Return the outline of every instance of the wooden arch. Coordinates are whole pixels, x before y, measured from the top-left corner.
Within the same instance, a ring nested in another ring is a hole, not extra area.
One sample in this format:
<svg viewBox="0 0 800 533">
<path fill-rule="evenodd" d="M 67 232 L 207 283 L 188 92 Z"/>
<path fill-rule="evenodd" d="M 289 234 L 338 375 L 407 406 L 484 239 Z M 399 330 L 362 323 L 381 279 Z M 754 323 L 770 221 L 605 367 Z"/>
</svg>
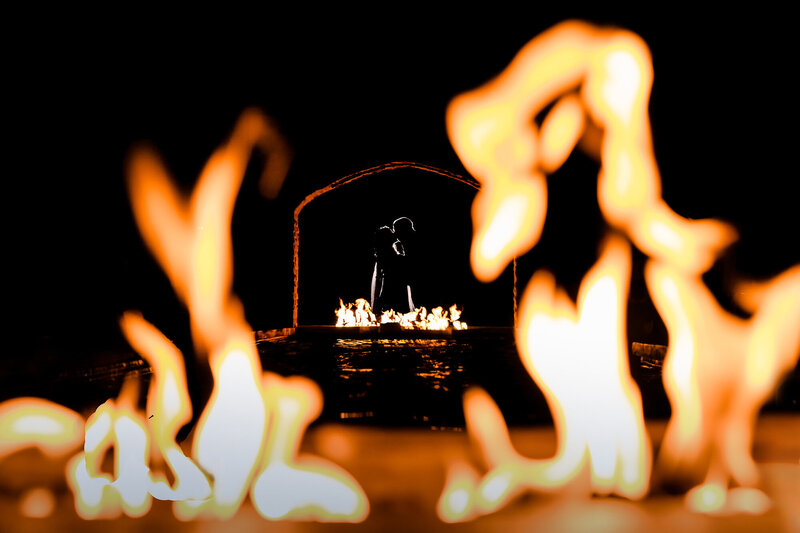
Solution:
<svg viewBox="0 0 800 533">
<path fill-rule="evenodd" d="M 465 177 L 455 173 L 429 165 L 412 162 L 390 162 L 359 171 L 341 178 L 328 185 L 313 192 L 304 198 L 294 210 L 293 219 L 293 300 L 292 323 L 295 329 L 298 325 L 299 299 L 299 255 L 300 239 L 299 216 L 302 211 L 310 202 L 331 191 L 365 177 L 380 174 L 388 171 L 407 168 L 419 170 L 442 176 L 462 183 L 476 190 L 480 190 L 480 183 L 470 177 Z M 515 324 L 517 308 L 516 299 L 516 259 L 514 259 L 514 318 Z"/>
</svg>

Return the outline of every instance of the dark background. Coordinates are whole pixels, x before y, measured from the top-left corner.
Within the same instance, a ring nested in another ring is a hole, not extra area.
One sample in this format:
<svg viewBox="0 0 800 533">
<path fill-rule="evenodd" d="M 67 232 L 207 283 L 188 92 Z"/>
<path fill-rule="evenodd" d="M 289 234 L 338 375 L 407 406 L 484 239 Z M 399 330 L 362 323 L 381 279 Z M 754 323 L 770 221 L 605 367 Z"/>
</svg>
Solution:
<svg viewBox="0 0 800 533">
<path fill-rule="evenodd" d="M 720 294 L 730 276 L 766 277 L 799 262 L 795 148 L 797 117 L 793 29 L 780 13 L 681 13 L 503 11 L 494 5 L 451 16 L 408 11 L 373 15 L 361 12 L 239 13 L 234 18 L 206 12 L 207 20 L 149 12 L 140 17 L 104 14 L 96 25 L 75 13 L 7 19 L 16 29 L 6 46 L 6 149 L 5 233 L 11 245 L 6 254 L 6 347 L 3 357 L 10 365 L 48 364 L 60 358 L 95 364 L 103 354 L 128 350 L 116 323 L 123 310 L 137 309 L 186 351 L 191 351 L 187 314 L 137 234 L 124 187 L 126 153 L 143 141 L 158 149 L 176 180 L 189 192 L 209 154 L 226 139 L 242 109 L 255 105 L 275 119 L 297 154 L 279 198 L 270 201 L 258 195 L 257 180 L 265 159 L 256 152 L 243 183 L 233 220 L 235 287 L 254 330 L 291 326 L 292 209 L 309 193 L 345 175 L 390 161 L 415 161 L 466 175 L 445 134 L 444 111 L 451 97 L 482 84 L 501 71 L 529 39 L 567 17 L 618 25 L 640 34 L 651 48 L 655 72 L 650 108 L 654 142 L 666 201 L 683 217 L 717 217 L 732 222 L 742 236 L 706 278 Z M 327 195 L 304 211 L 303 241 L 301 323 L 331 323 L 338 298 L 368 297 L 371 264 L 369 235 L 374 228 L 411 212 L 427 245 L 419 254 L 431 259 L 431 275 L 424 290 L 435 303 L 464 305 L 466 322 L 476 325 L 510 325 L 510 273 L 483 287 L 468 275 L 471 190 L 440 177 L 414 174 L 371 178 Z M 571 292 L 595 258 L 597 240 L 604 230 L 596 205 L 596 164 L 578 153 L 548 182 L 550 207 L 541 243 L 520 263 L 520 289 L 535 267 L 551 267 Z M 638 256 L 631 293 L 637 312 L 629 332 L 630 341 L 667 342 L 644 292 Z M 481 300 L 494 305 L 489 312 L 479 308 Z M 427 188 L 408 188 L 425 180 Z"/>
</svg>

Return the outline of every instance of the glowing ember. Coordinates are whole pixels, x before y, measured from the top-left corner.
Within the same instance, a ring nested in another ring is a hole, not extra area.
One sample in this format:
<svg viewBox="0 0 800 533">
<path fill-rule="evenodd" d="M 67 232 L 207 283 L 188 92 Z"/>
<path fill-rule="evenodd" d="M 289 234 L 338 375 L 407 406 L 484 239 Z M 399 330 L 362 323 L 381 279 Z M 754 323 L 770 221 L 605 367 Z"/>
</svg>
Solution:
<svg viewBox="0 0 800 533">
<path fill-rule="evenodd" d="M 335 327 L 374 327 L 383 324 L 398 324 L 404 329 L 444 330 L 451 328 L 458 330 L 464 330 L 468 328 L 467 323 L 460 320 L 461 312 L 454 303 L 447 311 L 441 307 L 432 308 L 430 312 L 424 307 L 419 308 L 407 313 L 399 313 L 393 310 L 383 311 L 379 319 L 374 314 L 368 302 L 364 299 L 358 298 L 355 303 L 344 304 L 340 298 L 340 306 L 336 311 L 337 322 Z"/>
</svg>

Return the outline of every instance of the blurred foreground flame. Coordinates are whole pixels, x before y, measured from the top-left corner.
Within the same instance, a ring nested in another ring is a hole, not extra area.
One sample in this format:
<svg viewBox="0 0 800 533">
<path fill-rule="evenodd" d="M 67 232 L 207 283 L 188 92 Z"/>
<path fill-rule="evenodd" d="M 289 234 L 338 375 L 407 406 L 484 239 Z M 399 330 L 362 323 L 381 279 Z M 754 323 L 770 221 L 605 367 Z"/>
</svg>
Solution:
<svg viewBox="0 0 800 533">
<path fill-rule="evenodd" d="M 43 453 L 52 456 L 64 455 L 80 447 L 84 437 L 83 430 L 84 420 L 79 414 L 65 407 L 50 401 L 37 398 L 15 398 L 0 403 L 0 459 L 25 448 L 36 447 Z"/>
<path fill-rule="evenodd" d="M 547 460 L 533 460 L 521 457 L 513 448 L 499 410 L 487 394 L 478 390 L 469 391 L 463 400 L 469 433 L 476 440 L 490 472 L 474 486 L 470 486 L 469 476 L 453 474 L 440 499 L 439 516 L 448 522 L 494 511 L 525 489 L 551 490 L 589 478 L 579 490 L 587 493 L 614 494 L 634 499 L 642 498 L 647 491 L 651 464 L 650 442 L 645 430 L 639 392 L 629 374 L 624 328 L 624 314 L 630 270 L 629 246 L 619 237 L 611 237 L 605 245 L 601 257 L 582 282 L 576 309 L 565 293 L 557 289 L 552 274 L 538 272 L 529 285 L 523 298 L 517 342 L 525 367 L 544 393 L 554 417 L 558 446 L 555 457 Z M 472 505 L 461 505 L 465 497 Z"/>
<path fill-rule="evenodd" d="M 151 364 L 153 375 L 147 401 L 148 421 L 137 408 L 139 382 L 127 380 L 118 398 L 104 403 L 87 419 L 83 436 L 81 416 L 58 405 L 35 399 L 14 400 L 0 404 L 0 456 L 34 444 L 47 453 L 66 453 L 83 443 L 84 450 L 68 461 L 67 474 L 78 514 L 85 519 L 144 515 L 150 510 L 152 499 L 173 500 L 175 516 L 184 520 L 196 517 L 230 518 L 239 508 L 249 492 L 257 510 L 269 519 L 288 518 L 328 521 L 361 521 L 368 515 L 368 503 L 361 487 L 345 472 L 320 458 L 306 457 L 296 461 L 294 457 L 309 423 L 320 414 L 322 399 L 318 387 L 307 379 L 284 379 L 262 372 L 253 335 L 239 300 L 232 292 L 232 247 L 230 229 L 233 208 L 252 147 L 259 145 L 275 159 L 265 171 L 260 188 L 270 195 L 278 192 L 291 156 L 281 150 L 283 142 L 268 119 L 256 110 L 247 110 L 240 118 L 229 141 L 211 156 L 189 201 L 184 199 L 153 152 L 143 148 L 132 155 L 129 170 L 129 188 L 134 214 L 146 243 L 167 274 L 174 289 L 189 310 L 196 351 L 210 366 L 214 381 L 212 393 L 196 427 L 189 458 L 176 440 L 177 432 L 193 417 L 181 352 L 137 312 L 124 313 L 120 326 L 131 345 Z M 105 456 L 113 447 L 114 475 L 102 471 Z M 175 479 L 171 486 L 164 473 L 150 469 L 159 461 L 164 462 Z"/>
<path fill-rule="evenodd" d="M 564 22 L 533 39 L 520 51 L 503 73 L 483 86 L 455 98 L 447 109 L 447 128 L 452 143 L 463 164 L 482 184 L 471 209 L 475 231 L 470 259 L 477 278 L 487 281 L 494 279 L 511 259 L 526 252 L 538 242 L 547 210 L 546 174 L 557 170 L 580 140 L 590 121 L 604 131 L 599 150 L 585 136 L 583 146 L 602 159 L 598 181 L 598 202 L 608 222 L 626 233 L 643 252 L 690 271 L 706 271 L 718 252 L 736 238 L 733 228 L 714 220 L 693 221 L 678 216 L 660 199 L 660 178 L 653 152 L 647 108 L 652 80 L 651 58 L 645 43 L 631 32 L 613 29 L 600 29 L 582 22 Z M 539 129 L 533 118 L 555 100 Z"/>
<path fill-rule="evenodd" d="M 599 159 L 598 202 L 605 220 L 651 258 L 647 274 L 647 286 L 669 330 L 670 342 L 663 376 L 673 410 L 659 463 L 668 475 L 686 468 L 707 481 L 687 495 L 688 507 L 703 512 L 763 512 L 765 496 L 752 488 L 758 476 L 749 451 L 756 415 L 784 373 L 795 364 L 800 346 L 800 292 L 796 267 L 756 290 L 742 292 L 742 304 L 754 313 L 749 322 L 737 319 L 721 310 L 699 277 L 737 236 L 733 228 L 717 220 L 688 220 L 674 213 L 661 197 L 661 182 L 653 151 L 647 109 L 653 73 L 649 51 L 640 37 L 620 29 L 601 29 L 578 21 L 563 22 L 530 41 L 495 80 L 453 99 L 447 111 L 448 135 L 462 163 L 482 184 L 472 207 L 474 231 L 470 262 L 478 279 L 493 281 L 512 259 L 530 250 L 539 240 L 547 208 L 546 174 L 558 169 L 577 145 Z M 630 258 L 627 246 L 612 236 L 599 261 L 582 282 L 577 313 L 549 273 L 536 273 L 521 304 L 517 342 L 523 362 L 548 399 L 559 439 L 557 457 L 546 463 L 520 458 L 512 448 L 501 414 L 487 394 L 475 390 L 464 395 L 465 417 L 491 471 L 482 479 L 465 465 L 454 465 L 439 503 L 439 516 L 450 522 L 496 510 L 523 488 L 543 489 L 566 484 L 588 461 L 593 491 L 640 499 L 648 490 L 651 456 L 643 426 L 640 397 L 627 368 L 624 328 Z M 725 505 L 729 477 L 744 487 L 729 499 L 743 505 Z M 533 119 L 552 103 L 539 128 Z"/>
<path fill-rule="evenodd" d="M 646 267 L 646 281 L 654 302 L 668 329 L 670 341 L 664 365 L 664 385 L 672 406 L 673 414 L 667 427 L 659 456 L 659 468 L 673 480 L 704 481 L 687 495 L 687 504 L 694 510 L 711 513 L 752 512 L 765 510 L 769 503 L 765 496 L 751 489 L 759 482 L 758 472 L 751 454 L 753 428 L 760 409 L 783 377 L 796 365 L 800 340 L 800 266 L 793 267 L 759 287 L 749 286 L 739 294 L 743 303 L 747 303 L 752 314 L 749 320 L 739 318 L 723 310 L 699 277 L 686 275 L 670 265 L 652 261 Z M 726 492 L 730 480 L 741 488 L 729 496 Z"/>
</svg>

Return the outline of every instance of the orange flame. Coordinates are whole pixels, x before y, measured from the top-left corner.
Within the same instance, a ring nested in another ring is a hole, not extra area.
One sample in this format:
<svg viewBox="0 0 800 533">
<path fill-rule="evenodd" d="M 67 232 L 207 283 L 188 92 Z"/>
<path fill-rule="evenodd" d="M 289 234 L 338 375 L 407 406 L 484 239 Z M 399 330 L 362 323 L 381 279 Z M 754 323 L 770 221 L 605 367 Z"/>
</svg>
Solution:
<svg viewBox="0 0 800 533">
<path fill-rule="evenodd" d="M 543 271 L 535 275 L 523 298 L 517 341 L 525 367 L 543 391 L 553 414 L 558 440 L 558 449 L 554 459 L 530 460 L 519 456 L 512 446 L 500 412 L 486 393 L 474 391 L 465 395 L 464 404 L 469 432 L 477 440 L 490 470 L 473 492 L 474 509 L 440 508 L 440 517 L 447 521 L 495 511 L 524 489 L 550 490 L 572 483 L 587 469 L 591 475 L 587 490 L 601 494 L 614 493 L 632 499 L 642 498 L 648 489 L 651 459 L 649 439 L 645 431 L 639 392 L 629 374 L 625 347 L 624 316 L 630 270 L 630 250 L 621 238 L 610 238 L 604 247 L 601 257 L 582 282 L 576 309 L 565 293 L 556 290 L 553 276 Z M 441 501 L 450 501 L 453 490 L 467 490 L 453 485 L 445 488 Z"/>
<path fill-rule="evenodd" d="M 174 441 L 178 428 L 191 416 L 180 354 L 164 337 L 137 315 L 129 314 L 123 318 L 123 327 L 132 343 L 153 365 L 156 376 L 148 405 L 162 416 L 153 425 L 157 445 L 176 475 L 176 488 L 170 489 L 162 479 L 151 488 L 161 496 L 176 500 L 174 510 L 179 519 L 189 519 L 197 516 L 230 517 L 237 511 L 246 496 L 265 448 L 272 441 L 284 446 L 283 438 L 300 439 L 302 431 L 272 433 L 267 424 L 269 413 L 264 401 L 281 393 L 263 389 L 261 368 L 251 329 L 245 320 L 242 305 L 232 292 L 232 250 L 230 226 L 234 204 L 252 145 L 274 141 L 274 132 L 266 118 L 256 111 L 248 111 L 242 115 L 229 141 L 211 156 L 188 203 L 183 200 L 155 155 L 148 151 L 138 151 L 131 160 L 129 185 L 134 213 L 146 243 L 164 269 L 177 293 L 189 309 L 194 340 L 200 353 L 207 355 L 214 381 L 211 397 L 198 422 L 192 446 L 192 456 L 200 467 L 213 478 L 213 485 L 203 478 L 197 465 L 186 459 Z M 325 507 L 321 501 L 319 515 L 334 520 L 361 520 L 366 512 L 366 498 L 357 483 L 351 482 L 347 495 L 358 501 L 349 513 L 334 505 Z M 329 468 L 316 470 L 317 479 L 335 483 L 341 478 L 338 471 Z M 293 417 L 284 413 L 283 424 L 295 425 L 303 413 L 297 412 Z M 284 176 L 273 173 L 267 178 L 280 181 Z M 180 490 L 188 478 L 193 487 Z M 267 188 L 274 188 L 276 183 L 268 183 Z"/>
<path fill-rule="evenodd" d="M 447 111 L 449 137 L 462 162 L 483 185 L 473 204 L 474 235 L 470 261 L 478 279 L 489 281 L 497 277 L 511 259 L 529 250 L 540 239 L 547 203 L 545 175 L 560 167 L 577 144 L 599 158 L 598 201 L 604 218 L 653 259 L 648 267 L 648 286 L 670 332 L 670 345 L 665 366 L 665 384 L 675 411 L 666 435 L 661 461 L 669 471 L 689 467 L 696 473 L 707 469 L 706 483 L 687 495 L 689 506 L 705 512 L 764 511 L 764 495 L 751 489 L 757 474 L 749 450 L 756 413 L 784 372 L 796 362 L 800 300 L 794 268 L 764 287 L 744 293 L 742 304 L 755 313 L 748 323 L 723 312 L 698 277 L 737 236 L 732 227 L 716 220 L 690 220 L 680 217 L 661 199 L 661 181 L 653 153 L 647 109 L 653 74 L 649 51 L 641 38 L 629 32 L 595 27 L 575 21 L 560 24 L 529 42 L 501 75 L 484 86 L 454 98 Z M 631 497 L 643 496 L 649 471 L 649 451 L 642 447 L 641 405 L 624 363 L 621 331 L 629 265 L 628 258 L 609 263 L 609 283 L 594 281 L 592 272 L 582 283 L 578 317 L 564 295 L 555 293 L 553 277 L 538 273 L 526 293 L 517 340 L 524 362 L 550 403 L 558 431 L 565 435 L 554 464 L 563 469 L 553 480 L 569 477 L 587 457 L 593 465 L 593 487 Z M 608 386 L 629 423 L 621 434 L 620 452 L 621 481 L 607 475 L 617 473 L 613 454 L 606 455 L 608 462 L 594 463 L 603 435 L 592 433 L 598 418 L 590 416 L 597 400 L 578 408 L 580 401 L 568 396 L 562 377 L 576 372 L 557 373 L 559 362 L 575 358 L 576 339 L 586 327 L 605 342 L 583 348 L 602 354 L 593 361 L 598 383 Z M 452 508 L 441 515 L 453 519 L 495 508 L 524 483 L 506 472 L 493 505 L 470 511 L 459 496 L 460 511 Z M 509 458 L 494 464 L 522 464 L 506 442 L 495 443 Z M 500 421 L 472 423 L 480 441 L 489 442 L 480 427 L 503 425 Z M 597 314 L 595 296 L 606 292 L 601 305 L 615 311 L 603 317 Z M 538 129 L 533 118 L 552 101 L 554 105 Z M 557 337 L 568 348 L 556 357 L 548 357 Z M 729 475 L 744 488 L 734 494 L 725 492 Z M 591 136 L 590 122 L 603 131 L 599 146 Z M 722 368 L 713 353 L 731 353 Z M 619 244 L 611 244 L 605 253 L 620 257 Z M 477 401 L 465 398 L 465 409 L 479 409 Z M 607 331 L 593 326 L 615 318 Z M 496 419 L 500 413 L 480 415 Z"/>
<path fill-rule="evenodd" d="M 564 22 L 530 41 L 498 78 L 453 100 L 447 110 L 448 135 L 462 163 L 482 184 L 473 204 L 474 237 L 471 253 L 472 268 L 479 279 L 486 281 L 496 278 L 510 260 L 532 248 L 540 237 L 547 206 L 546 174 L 557 169 L 582 137 L 587 116 L 604 129 L 601 153 L 602 166 L 598 181 L 598 200 L 606 220 L 626 233 L 640 249 L 690 271 L 706 271 L 719 251 L 736 237 L 732 228 L 716 220 L 692 221 L 678 216 L 660 199 L 660 178 L 653 154 L 647 107 L 652 78 L 652 69 L 648 49 L 638 36 L 621 30 L 602 30 L 582 22 Z M 533 119 L 549 102 L 558 99 L 539 130 Z"/>
<path fill-rule="evenodd" d="M 363 327 L 374 326 L 378 324 L 376 317 L 372 311 L 370 304 L 366 299 L 360 298 L 354 303 L 349 303 L 345 305 L 340 298 L 340 306 L 336 311 L 337 320 L 336 327 Z"/>
<path fill-rule="evenodd" d="M 33 447 L 50 456 L 64 455 L 80 447 L 83 437 L 83 418 L 77 413 L 65 407 L 50 401 L 37 398 L 15 398 L 0 403 L 0 459 L 23 449 Z"/>
<path fill-rule="evenodd" d="M 116 518 L 123 512 L 132 517 L 142 516 L 150 510 L 152 499 L 149 489 L 150 481 L 148 465 L 149 455 L 149 436 L 140 415 L 136 412 L 135 407 L 138 397 L 138 381 L 126 381 L 117 400 L 108 400 L 87 419 L 84 451 L 72 458 L 67 467 L 68 481 L 75 495 L 75 510 L 83 519 Z M 100 470 L 106 452 L 113 444 L 115 448 L 114 461 L 114 478 Z"/>
<path fill-rule="evenodd" d="M 174 487 L 170 488 L 163 476 L 153 483 L 149 490 L 157 499 L 164 500 L 207 499 L 211 494 L 211 488 L 204 474 L 195 463 L 186 457 L 176 441 L 177 434 L 181 427 L 191 420 L 192 411 L 181 354 L 174 345 L 138 313 L 126 312 L 121 321 L 121 327 L 132 347 L 146 359 L 151 366 L 153 374 L 147 399 L 147 412 L 152 413 L 152 418 L 148 418 L 149 430 L 153 437 L 154 451 L 160 455 L 171 469 L 175 479 Z"/>
<path fill-rule="evenodd" d="M 189 203 L 183 201 L 164 169 L 151 152 L 139 151 L 131 160 L 129 185 L 134 214 L 145 241 L 167 274 L 179 297 L 183 299 L 189 309 L 193 336 L 200 352 L 208 355 L 214 381 L 211 398 L 200 418 L 193 445 L 193 455 L 201 467 L 214 477 L 213 497 L 205 502 L 180 502 L 175 508 L 181 517 L 188 518 L 207 508 L 211 514 L 226 518 L 235 513 L 246 495 L 263 441 L 265 412 L 263 408 L 260 378 L 261 368 L 241 303 L 232 293 L 232 247 L 230 229 L 233 209 L 251 148 L 269 129 L 261 113 L 250 111 L 242 115 L 228 143 L 217 150 L 207 162 Z"/>
<path fill-rule="evenodd" d="M 358 298 L 355 303 L 344 304 L 340 298 L 340 307 L 335 311 L 337 319 L 336 327 L 367 327 L 393 323 L 398 324 L 404 329 L 444 330 L 451 328 L 458 330 L 468 329 L 468 324 L 460 320 L 461 312 L 454 303 L 447 311 L 442 307 L 434 307 L 430 312 L 424 307 L 416 309 L 407 313 L 401 313 L 391 310 L 383 311 L 379 320 L 373 312 L 370 305 L 365 299 Z"/>
<path fill-rule="evenodd" d="M 264 376 L 265 404 L 269 420 L 268 429 L 269 433 L 263 455 L 263 464 L 251 490 L 251 498 L 258 512 L 266 518 L 273 520 L 284 518 L 359 522 L 366 518 L 368 511 L 368 504 L 357 482 L 345 471 L 320 457 L 306 456 L 295 460 L 305 428 L 321 413 L 322 397 L 319 388 L 312 380 L 299 377 L 285 379 L 266 372 Z"/>
<path fill-rule="evenodd" d="M 752 509 L 754 501 L 761 502 L 755 507 L 763 512 L 767 505 L 766 497 L 753 489 L 758 482 L 758 472 L 750 451 L 753 439 L 752 433 L 759 410 L 784 375 L 796 365 L 800 340 L 800 265 L 792 268 L 755 290 L 752 286 L 740 295 L 741 299 L 750 304 L 751 318 L 746 320 L 733 316 L 721 308 L 699 277 L 686 275 L 673 266 L 651 261 L 646 268 L 646 281 L 658 311 L 664 319 L 671 338 L 664 364 L 664 384 L 673 409 L 673 415 L 668 424 L 659 457 L 659 466 L 669 476 L 694 478 L 705 473 L 705 481 L 687 494 L 687 503 L 693 510 L 719 514 Z M 737 491 L 728 494 L 727 487 L 730 480 L 742 487 Z M 747 496 L 741 502 L 742 489 Z"/>
</svg>

